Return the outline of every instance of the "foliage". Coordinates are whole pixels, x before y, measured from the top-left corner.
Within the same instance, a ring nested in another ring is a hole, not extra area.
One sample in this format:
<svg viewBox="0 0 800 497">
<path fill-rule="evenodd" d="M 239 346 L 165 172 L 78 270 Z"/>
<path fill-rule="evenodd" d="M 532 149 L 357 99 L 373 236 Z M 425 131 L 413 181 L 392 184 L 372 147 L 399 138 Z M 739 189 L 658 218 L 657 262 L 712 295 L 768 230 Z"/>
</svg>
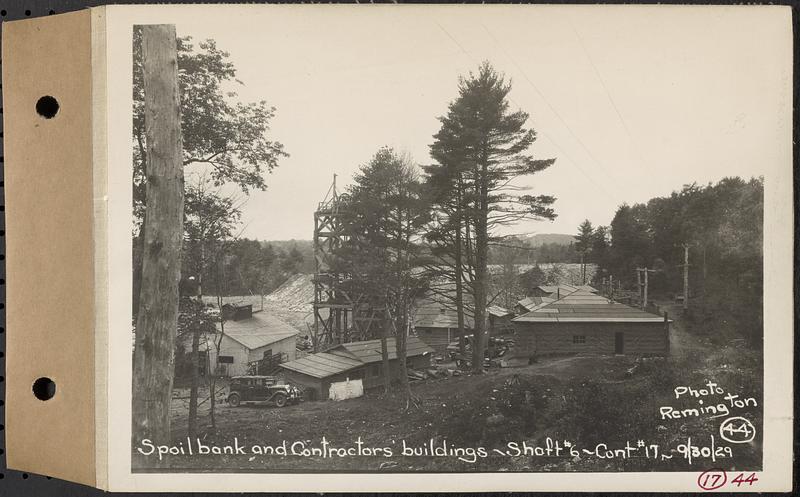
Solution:
<svg viewBox="0 0 800 497">
<path fill-rule="evenodd" d="M 381 306 L 391 303 L 406 305 L 425 285 L 413 270 L 417 263 L 421 230 L 427 220 L 428 210 L 413 163 L 390 148 L 386 147 L 380 149 L 368 163 L 361 166 L 354 183 L 342 198 L 342 209 L 348 213 L 348 220 L 345 224 L 346 242 L 334 253 L 333 270 L 353 276 L 345 285 L 352 295 L 364 295 L 374 299 L 373 304 Z"/>
<path fill-rule="evenodd" d="M 351 275 L 341 286 L 342 290 L 352 297 L 361 296 L 363 302 L 385 310 L 386 322 L 392 326 L 395 336 L 397 354 L 400 367 L 399 378 L 409 400 L 411 396 L 405 367 L 406 338 L 410 323 L 410 312 L 415 298 L 422 294 L 427 286 L 424 278 L 417 271 L 421 230 L 428 220 L 429 210 L 415 166 L 409 158 L 385 146 L 379 150 L 368 163 L 363 165 L 355 177 L 355 182 L 342 199 L 341 209 L 348 213 L 348 219 L 344 225 L 345 241 L 335 252 L 332 267 L 336 273 Z M 388 367 L 388 352 L 384 351 L 384 367 Z"/>
<path fill-rule="evenodd" d="M 281 143 L 267 138 L 270 123 L 276 110 L 264 101 L 248 103 L 236 102 L 237 94 L 232 88 L 243 83 L 236 79 L 236 70 L 229 58 L 228 53 L 218 48 L 214 40 L 209 39 L 195 45 L 190 37 L 178 38 L 178 74 L 180 95 L 181 123 L 185 166 L 194 165 L 201 168 L 216 186 L 232 183 L 245 193 L 252 189 L 266 189 L 264 174 L 272 171 L 278 164 L 279 158 L 287 156 Z M 147 147 L 144 130 L 144 94 L 142 68 L 141 28 L 134 26 L 133 47 L 133 80 L 134 214 L 141 223 L 145 198 L 145 151 Z"/>
<path fill-rule="evenodd" d="M 187 349 L 186 342 L 191 339 L 192 333 L 196 332 L 200 336 L 213 337 L 216 332 L 216 326 L 214 317 L 210 315 L 206 306 L 200 300 L 184 296 L 179 299 L 179 307 L 178 325 L 176 337 L 176 350 L 175 363 L 175 374 L 176 378 L 190 377 L 191 373 L 191 355 Z"/>
<path fill-rule="evenodd" d="M 535 174 L 551 166 L 555 159 L 539 160 L 528 153 L 536 138 L 535 130 L 526 127 L 529 115 L 521 110 L 511 111 L 508 96 L 512 85 L 488 63 L 484 61 L 477 72 L 459 80 L 457 98 L 449 104 L 447 114 L 439 118 L 441 125 L 430 148 L 435 164 L 427 167 L 427 182 L 434 203 L 438 208 L 438 229 L 431 230 L 435 236 L 429 238 L 447 253 L 453 256 L 450 263 L 456 265 L 451 278 L 464 278 L 471 291 L 475 308 L 475 335 L 478 346 L 473 349 L 474 368 L 479 369 L 483 354 L 483 336 L 485 323 L 489 274 L 487 270 L 489 243 L 497 240 L 496 229 L 526 219 L 552 219 L 556 216 L 551 206 L 555 200 L 552 196 L 521 193 L 530 189 L 518 182 L 519 178 Z M 454 232 L 460 236 L 452 239 L 440 234 Z"/>
<path fill-rule="evenodd" d="M 512 380 L 508 380 L 502 385 L 484 385 L 459 394 L 449 401 L 450 408 L 446 414 L 435 421 L 440 428 L 440 435 L 452 443 L 464 446 L 475 446 L 502 447 L 507 441 L 522 440 L 530 437 L 545 424 L 545 413 L 550 407 L 550 389 L 543 386 L 543 382 L 530 377 L 522 377 Z"/>
<path fill-rule="evenodd" d="M 275 247 L 270 243 L 244 238 L 238 238 L 225 243 L 225 256 L 220 262 L 219 267 L 207 267 L 203 276 L 205 294 L 214 295 L 264 295 L 270 293 L 287 280 L 290 276 L 299 272 L 304 262 L 304 257 L 296 247 L 292 247 L 287 251 Z"/>
<path fill-rule="evenodd" d="M 547 277 L 544 271 L 537 264 L 532 268 L 519 275 L 520 285 L 525 295 L 532 295 L 537 287 L 546 283 Z"/>
<path fill-rule="evenodd" d="M 228 53 L 218 48 L 214 39 L 194 44 L 191 37 L 177 38 L 183 164 L 187 169 L 184 208 L 184 246 L 181 291 L 191 294 L 223 288 L 217 268 L 240 220 L 242 203 L 235 194 L 224 193 L 234 187 L 246 195 L 253 189 L 266 189 L 265 175 L 277 167 L 279 158 L 287 156 L 281 143 L 268 139 L 269 125 L 276 111 L 264 101 L 250 103 L 238 102 L 234 86 L 241 85 Z M 134 27 L 133 38 L 133 206 L 135 222 L 133 237 L 133 262 L 134 312 L 138 306 L 142 250 L 139 229 L 144 219 L 146 152 L 142 63 L 141 27 Z M 269 254 L 244 263 L 255 265 L 246 282 L 239 281 L 238 291 L 244 287 L 254 291 L 270 286 L 297 265 L 298 254 L 291 254 L 291 262 L 269 273 Z"/>
<path fill-rule="evenodd" d="M 587 219 L 579 225 L 579 229 L 578 233 L 575 237 L 576 239 L 575 246 L 576 250 L 580 253 L 588 254 L 592 250 L 594 242 L 594 229 L 590 221 Z"/>
<path fill-rule="evenodd" d="M 658 423 L 653 400 L 654 396 L 653 385 L 648 381 L 614 383 L 591 379 L 570 382 L 566 395 L 566 423 L 574 430 L 577 442 L 583 446 L 592 447 L 599 443 L 615 443 L 637 437 L 641 438 L 654 437 Z M 614 399 L 624 399 L 623 403 Z"/>
<path fill-rule="evenodd" d="M 762 338 L 763 260 L 763 178 L 746 180 L 735 177 L 704 186 L 688 185 L 666 197 L 653 198 L 645 204 L 623 205 L 619 207 L 611 224 L 610 243 L 604 255 L 596 260 L 605 274 L 631 288 L 635 283 L 634 267 L 643 266 L 660 269 L 650 281 L 652 293 L 667 295 L 682 293 L 684 244 L 689 244 L 690 319 L 700 324 L 699 329 L 714 324 L 714 332 L 726 336 L 730 334 L 746 338 L 754 345 L 760 344 Z"/>
</svg>

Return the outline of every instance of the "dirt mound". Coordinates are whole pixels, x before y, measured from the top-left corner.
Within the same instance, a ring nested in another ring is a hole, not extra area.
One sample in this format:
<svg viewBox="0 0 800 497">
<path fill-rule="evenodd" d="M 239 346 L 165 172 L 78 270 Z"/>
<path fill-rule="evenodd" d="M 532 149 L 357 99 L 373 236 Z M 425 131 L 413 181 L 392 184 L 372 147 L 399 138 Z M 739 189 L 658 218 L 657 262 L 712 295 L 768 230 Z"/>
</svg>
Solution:
<svg viewBox="0 0 800 497">
<path fill-rule="evenodd" d="M 313 312 L 314 291 L 313 274 L 295 274 L 274 291 L 265 297 L 266 301 L 277 304 L 287 310 L 295 312 Z"/>
</svg>

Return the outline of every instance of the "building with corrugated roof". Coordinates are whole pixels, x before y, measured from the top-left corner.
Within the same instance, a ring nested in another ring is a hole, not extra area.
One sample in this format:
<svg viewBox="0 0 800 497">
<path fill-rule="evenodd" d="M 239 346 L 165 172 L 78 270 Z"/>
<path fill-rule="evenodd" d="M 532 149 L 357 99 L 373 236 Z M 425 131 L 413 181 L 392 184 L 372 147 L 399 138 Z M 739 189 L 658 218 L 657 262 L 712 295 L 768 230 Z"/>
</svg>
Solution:
<svg viewBox="0 0 800 497">
<path fill-rule="evenodd" d="M 671 321 L 665 317 L 613 301 L 590 291 L 577 289 L 568 295 L 539 307 L 512 320 L 517 333 L 516 350 L 517 357 L 530 357 L 561 354 L 610 354 L 665 355 L 669 354 L 669 326 Z"/>
<path fill-rule="evenodd" d="M 217 323 L 217 334 L 201 341 L 200 352 L 208 358 L 200 363 L 206 368 L 216 367 L 218 374 L 229 376 L 252 374 L 269 374 L 278 363 L 294 360 L 296 356 L 296 339 L 299 332 L 295 328 L 276 317 L 263 312 L 252 313 L 252 305 L 236 306 L 227 304 L 222 311 L 227 320 L 223 323 Z M 219 340 L 219 355 L 215 344 Z M 192 340 L 187 337 L 187 345 Z"/>
<path fill-rule="evenodd" d="M 366 341 L 338 344 L 322 352 L 307 355 L 296 360 L 280 364 L 286 379 L 293 384 L 303 387 L 306 399 L 328 399 L 331 383 L 361 379 L 366 390 L 384 385 L 384 375 L 382 359 L 382 348 L 380 339 Z M 407 367 L 415 369 L 429 367 L 434 350 L 417 337 L 411 336 L 407 338 L 406 359 Z M 396 378 L 399 372 L 395 340 L 392 336 L 387 342 L 391 377 Z"/>
<path fill-rule="evenodd" d="M 457 312 L 452 303 L 437 295 L 430 295 L 416 300 L 412 316 L 412 325 L 417 335 L 428 345 L 441 355 L 445 354 L 447 345 L 459 338 Z M 470 313 L 464 312 L 464 335 L 473 333 L 473 318 Z"/>
<path fill-rule="evenodd" d="M 537 296 L 530 296 L 532 297 L 527 297 L 518 301 L 515 307 L 516 313 L 520 315 L 530 312 L 546 304 L 554 301 L 554 298 Z"/>
</svg>

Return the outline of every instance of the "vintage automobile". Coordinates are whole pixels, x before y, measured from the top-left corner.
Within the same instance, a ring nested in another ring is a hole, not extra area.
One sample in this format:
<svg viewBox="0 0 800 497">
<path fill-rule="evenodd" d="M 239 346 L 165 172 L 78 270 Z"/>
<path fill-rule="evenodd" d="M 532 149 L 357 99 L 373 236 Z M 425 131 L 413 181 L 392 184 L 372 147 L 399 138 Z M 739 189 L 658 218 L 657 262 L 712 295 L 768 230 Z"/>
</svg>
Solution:
<svg viewBox="0 0 800 497">
<path fill-rule="evenodd" d="M 229 393 L 227 397 L 227 401 L 230 406 L 235 407 L 240 405 L 244 402 L 272 402 L 279 407 L 283 407 L 289 404 L 295 404 L 302 401 L 302 392 L 294 386 L 281 383 L 273 376 L 235 376 L 230 379 Z"/>
</svg>

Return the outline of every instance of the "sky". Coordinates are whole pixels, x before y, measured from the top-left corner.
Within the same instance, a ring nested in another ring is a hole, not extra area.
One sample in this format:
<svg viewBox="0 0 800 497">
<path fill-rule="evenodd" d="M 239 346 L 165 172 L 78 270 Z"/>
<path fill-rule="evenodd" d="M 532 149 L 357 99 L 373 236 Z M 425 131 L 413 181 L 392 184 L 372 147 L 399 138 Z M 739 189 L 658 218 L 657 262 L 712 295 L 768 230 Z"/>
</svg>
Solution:
<svg viewBox="0 0 800 497">
<path fill-rule="evenodd" d="M 289 155 L 267 179 L 268 191 L 252 193 L 243 209 L 243 236 L 265 240 L 312 239 L 313 212 L 328 190 L 335 173 L 340 191 L 382 145 L 392 146 L 422 164 L 430 162 L 428 148 L 450 101 L 456 97 L 458 80 L 486 60 L 512 80 L 511 108 L 527 111 L 538 138 L 530 150 L 537 158 L 556 158 L 554 166 L 523 181 L 534 193 L 557 196 L 555 221 L 525 221 L 503 233 L 574 233 L 585 218 L 597 225 L 609 225 L 618 206 L 668 194 L 686 184 L 714 182 L 726 176 L 759 176 L 783 156 L 775 145 L 788 124 L 777 117 L 791 102 L 787 50 L 771 35 L 779 20 L 770 9 L 678 7 L 508 6 L 494 7 L 260 6 L 216 11 L 182 9 L 174 17 L 179 36 L 216 39 L 219 48 L 228 51 L 244 85 L 237 88 L 241 101 L 265 100 L 277 109 L 268 136 L 283 143 Z"/>
</svg>

